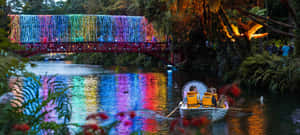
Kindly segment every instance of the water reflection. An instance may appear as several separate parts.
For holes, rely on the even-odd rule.
[[[227,120],[229,127],[228,126],[229,130],[229,134],[232,135],[246,135],[245,130],[243,130],[243,128],[241,126],[242,123],[240,118],[235,118],[233,117]]]
[[[145,109],[155,111],[159,113],[163,113],[166,109],[167,103],[167,80],[166,76],[162,73],[129,73],[127,74],[105,74],[97,76],[77,76],[69,78],[73,81],[70,82],[73,87],[71,93],[72,97],[71,102],[73,109],[71,120],[72,123],[84,124],[89,123],[94,123],[97,121],[87,121],[85,120],[88,114],[97,112],[102,111],[107,112],[113,116],[119,112],[126,112],[134,110],[136,111]],[[133,124],[130,126],[120,123],[116,130],[116,134],[128,134],[132,131],[137,131],[142,130],[151,133],[156,133],[161,130],[162,127],[167,127],[167,122],[162,126],[159,122],[152,118],[146,118],[144,119],[137,119],[133,120]]]
[[[70,99],[69,100],[72,105],[72,114],[70,123],[76,123],[82,125],[89,123],[95,123],[100,122],[95,120],[85,120],[89,114],[103,111],[113,115],[119,112],[137,111],[138,116],[133,119],[131,119],[128,116],[124,118],[124,121],[129,120],[133,123],[129,124],[122,123],[114,130],[109,134],[128,134],[133,131],[143,131],[149,134],[169,134],[168,126],[170,122],[163,117],[176,107],[179,100],[182,97],[180,89],[174,89],[173,84],[175,77],[173,72],[159,73],[125,73],[121,74],[109,73],[104,73],[94,72],[98,67],[93,67],[80,65],[78,69],[78,75],[75,70],[71,70],[72,73],[63,74],[52,77],[52,80],[64,82],[73,87],[69,90]],[[286,127],[291,127],[295,125],[299,125],[299,104],[297,105],[295,101],[283,103],[274,101],[275,105],[265,104],[265,107],[261,107],[259,103],[250,104],[248,108],[252,113],[251,115],[240,112],[229,112],[228,116],[225,120],[212,124],[207,135],[247,135],[286,134],[299,133],[298,129],[288,131]],[[38,70],[39,74],[44,74],[44,71],[52,70],[52,68],[61,72],[68,72],[69,68],[77,67],[74,65],[65,65],[63,64],[53,65],[49,64],[38,64]],[[46,96],[54,87],[46,82],[50,78],[44,75],[41,80],[42,86],[32,90],[39,91],[40,94]],[[21,88],[16,88],[15,94],[23,88],[30,86],[33,81],[31,78],[23,78],[20,84]],[[62,122],[62,119],[58,119],[54,112],[45,117],[45,121],[53,121]],[[12,78],[9,84],[13,87],[17,80]],[[296,105],[289,108],[284,108],[288,103]],[[47,111],[55,107],[55,104],[48,106]],[[184,83],[177,79],[176,82]],[[281,119],[285,120],[281,125]],[[177,77],[178,78],[184,80],[183,78]],[[177,114],[172,115],[177,117]],[[25,112],[29,114],[31,112]]]
[[[248,130],[249,128],[248,133],[250,135],[265,135],[266,120],[265,119],[266,117],[264,115],[262,106],[260,104],[256,104],[249,107],[250,109],[251,107],[251,112],[256,115],[250,115],[252,116],[248,117]]]
[[[84,85],[85,78],[80,76],[76,76],[71,78],[73,87],[71,91],[71,95],[72,95],[71,99],[72,109],[71,123],[76,123],[82,125],[86,124],[85,123],[84,119],[87,117],[86,102],[85,102],[87,98],[86,99],[85,92],[85,83]]]

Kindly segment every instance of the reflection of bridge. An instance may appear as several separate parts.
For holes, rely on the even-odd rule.
[[[171,47],[168,42],[167,36],[160,33],[154,30],[152,24],[148,23],[144,17],[138,16],[120,16],[98,15],[9,15],[11,19],[11,24],[10,41],[21,44],[25,49],[17,52],[24,56],[29,56],[44,53],[54,53],[73,52],[77,53],[82,52],[108,52],[125,53],[130,52],[139,53],[143,53],[158,57],[161,59],[173,64],[172,59],[169,59]]]

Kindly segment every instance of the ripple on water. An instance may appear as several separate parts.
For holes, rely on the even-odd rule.
[[[95,65],[77,64],[67,64],[63,61],[57,61],[53,62],[31,62],[37,65],[36,67],[30,67],[29,65],[26,67],[27,71],[31,72],[37,75],[46,75],[44,74],[51,75],[87,75],[103,73],[111,73],[111,71],[105,70],[100,66],[99,65]]]

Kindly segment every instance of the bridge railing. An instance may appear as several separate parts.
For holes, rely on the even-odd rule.
[[[166,42],[79,42],[75,43],[71,42],[63,42],[65,43],[57,42],[50,42],[46,43],[24,43],[20,45],[26,48],[24,49],[26,50],[21,51],[21,53],[30,52],[42,53],[61,52],[142,52],[140,53],[147,52],[166,52],[170,51],[170,45]]]

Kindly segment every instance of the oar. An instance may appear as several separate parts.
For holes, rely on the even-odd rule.
[[[180,102],[178,106],[171,111],[166,117],[169,118],[172,114],[176,112],[178,108],[182,105],[182,102]]]
[[[252,113],[252,111],[250,110],[245,109],[247,108],[237,108],[229,107],[229,111],[239,111],[248,113]]]

